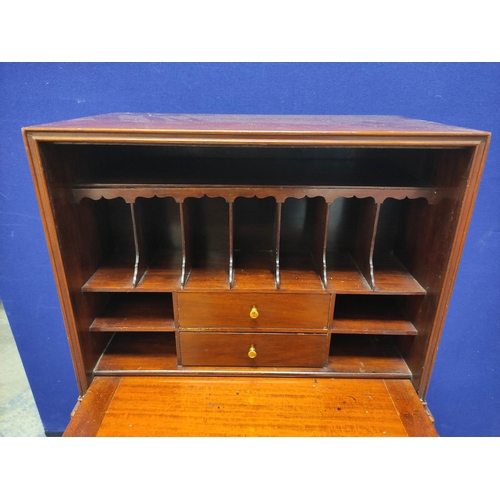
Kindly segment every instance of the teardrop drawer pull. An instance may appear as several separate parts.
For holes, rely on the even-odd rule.
[[[250,317],[253,319],[257,319],[259,315],[259,313],[256,306],[252,306],[252,308],[250,312]]]

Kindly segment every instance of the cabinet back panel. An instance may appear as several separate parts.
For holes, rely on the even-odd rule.
[[[259,251],[270,251],[274,248],[275,242],[275,225],[276,203],[275,198],[266,198],[262,199],[252,198],[237,198],[234,202],[234,220],[233,224],[234,238],[234,249],[237,251],[243,250],[252,252]]]
[[[197,146],[100,144],[57,144],[52,145],[71,167],[73,182],[82,184],[91,183],[130,183],[217,184],[257,184],[282,185],[381,185],[396,186],[432,184],[436,177],[435,165],[440,149],[348,147],[305,147],[291,148],[287,147]]]
[[[212,199],[205,196],[199,199],[190,198],[185,201],[185,205],[190,212],[190,233],[194,255],[205,255],[211,252],[228,253],[229,241],[229,210],[227,202],[221,198],[216,198]]]
[[[305,252],[309,253],[313,251],[315,236],[315,222],[318,218],[319,214],[319,203],[324,200],[317,198],[304,198],[299,200],[291,198],[288,198],[282,206],[281,227],[281,235],[280,250],[284,252]]]
[[[366,201],[353,198],[340,198],[330,205],[329,221],[327,237],[327,252],[339,251],[352,252],[354,247],[358,224],[360,219],[363,215],[363,206]]]

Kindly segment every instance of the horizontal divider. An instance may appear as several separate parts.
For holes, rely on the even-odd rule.
[[[407,198],[411,199],[424,198],[431,204],[436,200],[436,188],[428,187],[346,186],[330,186],[326,187],[308,186],[245,186],[179,185],[164,185],[160,184],[148,185],[132,184],[128,185],[114,184],[92,184],[73,187],[73,198],[76,203],[87,197],[93,200],[122,198],[128,203],[133,203],[139,197],[145,198],[160,197],[172,197],[180,204],[187,198],[201,198],[205,196],[210,198],[221,197],[228,202],[233,202],[237,197],[250,198],[261,198],[274,197],[278,203],[282,203],[288,198],[300,199],[306,197],[312,198],[321,197],[328,203],[332,203],[339,198],[373,198],[376,203],[382,203],[385,199],[392,198],[400,200]]]
[[[103,310],[95,319],[90,327],[90,331],[95,332],[167,332],[175,330],[172,298],[171,294],[125,294],[113,294],[110,300]]]
[[[331,327],[332,334],[390,335],[406,336],[407,335],[417,335],[417,330],[413,324],[407,318],[396,302],[397,297],[380,295],[376,296],[337,295],[336,298],[334,316]]]

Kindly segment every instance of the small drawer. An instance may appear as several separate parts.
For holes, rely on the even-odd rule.
[[[236,328],[249,331],[280,330],[301,331],[299,330],[320,331],[326,331],[328,326],[329,294],[309,294],[275,293],[263,294],[226,292],[224,293],[178,293],[178,302],[179,324],[181,329],[188,328],[198,328],[202,329],[213,328]]]
[[[181,332],[180,337],[181,359],[182,365],[215,366],[274,367],[322,367],[328,362],[328,336],[324,334],[318,334],[230,333],[217,333]]]

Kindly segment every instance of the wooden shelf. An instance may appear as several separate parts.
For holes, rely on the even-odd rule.
[[[102,374],[120,372],[142,372],[169,371],[177,370],[177,361],[175,337],[172,333],[126,332],[128,333],[115,333],[112,339],[93,371],[97,374]]]
[[[121,331],[160,332],[174,331],[175,327],[173,315],[173,307],[171,294],[158,294],[154,293],[142,294],[113,294],[104,310],[94,321],[90,327],[90,331],[114,332]]]
[[[396,346],[394,337],[347,335],[332,335],[330,347],[330,358],[328,368],[338,376],[343,375],[354,377],[384,376],[386,378],[411,378],[411,372]]]
[[[275,264],[272,251],[264,252],[256,252],[234,251],[234,289],[249,290],[276,290],[275,275]]]
[[[319,291],[324,289],[319,275],[310,254],[290,252],[280,252],[280,290],[313,291]]]
[[[338,293],[355,293],[359,294],[368,293],[373,293],[369,285],[361,273],[352,256],[346,252],[327,253],[327,268],[328,288]]]
[[[229,256],[216,252],[209,252],[202,256],[195,256],[189,274],[185,288],[187,290],[214,290],[229,289]]]
[[[375,266],[375,289],[371,289],[357,267],[351,255],[347,253],[327,254],[328,270],[328,290],[341,294],[424,295],[426,292],[394,255],[388,255],[377,260]],[[83,286],[82,290],[88,292],[168,292],[181,289],[181,276],[182,256],[180,252],[174,253],[160,253],[153,259],[141,281],[134,287],[132,283],[133,269],[133,258],[119,257],[115,260],[101,266]],[[271,252],[254,254],[235,252],[235,289],[275,289],[273,258]],[[282,252],[280,256],[280,290],[312,291],[323,289],[320,278],[310,255]],[[195,258],[186,286],[186,290],[203,289],[229,289],[229,257],[213,252],[201,258]]]
[[[134,270],[134,258],[117,257],[115,260],[101,266],[83,286],[82,290],[86,292],[129,292],[133,291],[142,292],[168,292],[180,289],[180,280],[181,274],[182,256],[180,252],[158,253],[152,261],[142,279],[135,288],[132,281]]]
[[[113,375],[120,374],[143,375],[152,374],[165,375],[174,374],[178,375],[243,376],[260,376],[287,377],[300,375],[304,376],[350,378],[411,378],[411,373],[396,346],[393,338],[365,337],[346,335],[332,337],[329,361],[325,368],[260,368],[191,366],[187,367],[177,365],[175,338],[172,334],[130,332],[132,333],[116,333],[94,369],[95,375]]]
[[[107,263],[103,264],[99,268],[82,287],[82,291],[93,292],[122,292],[135,290],[132,281],[133,277],[135,256],[125,257],[127,256],[116,256]]]
[[[405,294],[412,295],[424,295],[426,291],[415,279],[410,273],[393,254],[388,254],[374,259],[374,269],[375,285],[374,292],[384,294],[396,294],[401,295]]]
[[[391,294],[398,295],[425,295],[426,291],[393,254],[388,254],[375,259],[374,269],[375,287],[372,289],[360,271],[351,255],[346,252],[327,253],[327,265],[328,289],[340,294],[348,294],[387,295]]]
[[[334,318],[332,325],[332,333],[347,334],[392,335],[416,335],[417,331],[413,324],[407,320],[397,303],[395,297],[387,296],[363,296],[337,295],[336,300]]]

